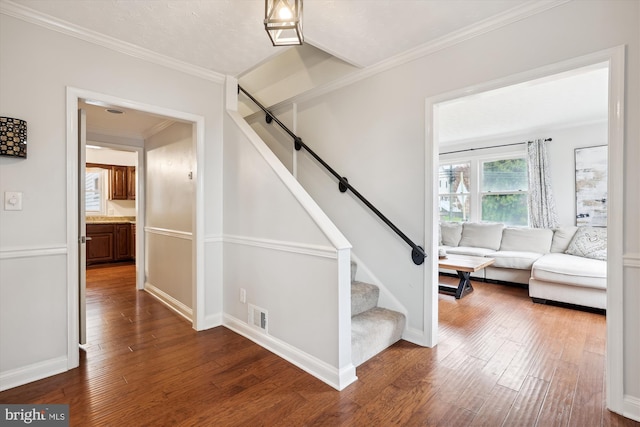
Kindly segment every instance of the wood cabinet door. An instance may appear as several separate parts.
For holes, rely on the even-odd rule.
[[[86,228],[87,230],[86,257],[87,265],[103,262],[110,262],[114,260],[114,229],[113,225],[101,225],[87,224]]]
[[[131,257],[130,248],[130,224],[115,224],[115,249],[114,258],[116,261],[130,259]]]
[[[127,200],[127,166],[112,166],[110,172],[110,200]]]
[[[133,166],[127,166],[127,199],[131,200],[135,200],[136,196],[136,168]]]
[[[130,232],[130,254],[132,259],[135,259],[136,255],[136,224],[132,222]]]

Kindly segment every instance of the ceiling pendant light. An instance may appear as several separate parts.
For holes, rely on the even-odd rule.
[[[265,17],[264,22],[265,28],[274,46],[303,45],[302,22],[302,0],[265,0]]]

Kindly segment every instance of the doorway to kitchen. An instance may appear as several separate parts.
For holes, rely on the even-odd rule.
[[[114,237],[101,236],[114,251],[105,255],[115,261],[136,262],[136,287],[155,297],[175,312],[188,319],[196,330],[203,322],[203,264],[202,260],[203,232],[201,211],[203,206],[202,185],[198,173],[198,152],[203,150],[203,117],[138,103],[78,89],[67,88],[68,141],[67,157],[70,171],[68,211],[69,237],[69,283],[68,292],[69,314],[69,368],[79,365],[78,345],[83,318],[86,313],[82,299],[82,286],[86,284],[86,274],[80,274],[86,263],[86,215],[83,211],[89,206],[84,199],[86,195],[86,166],[106,165],[107,173],[102,172],[102,184],[93,182],[93,191],[104,190],[104,200],[94,200],[90,208],[101,215],[90,216],[92,222],[114,223]],[[91,150],[108,152],[112,155],[132,154],[136,158],[133,165],[119,160],[94,162],[86,145]],[[117,126],[108,120],[125,116],[137,118],[131,126],[143,126],[144,131],[139,138],[128,125]],[[94,106],[110,116],[104,122],[87,115],[84,127],[80,110],[90,111]],[[112,192],[121,192],[119,202],[115,202]],[[99,170],[90,179],[101,177]],[[119,110],[115,114],[106,110]]]

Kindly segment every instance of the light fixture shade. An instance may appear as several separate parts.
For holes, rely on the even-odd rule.
[[[21,119],[6,117],[0,117],[0,155],[24,158],[27,158],[27,122]]]
[[[274,46],[303,45],[302,20],[302,0],[265,0],[265,17],[264,22],[265,28]]]

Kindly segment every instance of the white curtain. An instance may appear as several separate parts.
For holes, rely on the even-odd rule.
[[[546,141],[540,139],[529,144],[527,156],[528,161],[529,191],[528,204],[530,220],[530,226],[536,228],[556,228],[558,225],[558,220],[555,203],[551,186],[548,165],[548,158],[546,145]]]

